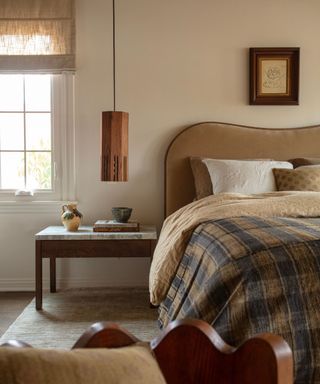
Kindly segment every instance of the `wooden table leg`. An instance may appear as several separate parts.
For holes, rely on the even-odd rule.
[[[52,256],[50,258],[50,292],[55,293],[56,291],[56,257]]]
[[[36,292],[36,310],[38,310],[42,309],[42,257],[41,242],[40,240],[36,240],[36,265],[35,272],[36,288],[35,286]]]

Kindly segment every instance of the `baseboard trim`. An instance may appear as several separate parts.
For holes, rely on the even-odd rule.
[[[146,287],[148,286],[145,282],[131,280],[125,281],[111,281],[109,278],[108,280],[76,279],[57,278],[57,289],[75,288],[98,287]],[[34,279],[0,279],[0,292],[6,292],[29,291],[35,291],[35,284]],[[43,289],[48,291],[49,287],[49,279],[43,279]]]

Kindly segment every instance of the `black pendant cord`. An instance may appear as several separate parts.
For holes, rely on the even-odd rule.
[[[116,52],[116,45],[115,47],[116,42],[116,38],[115,33],[116,33],[115,24],[115,0],[113,0],[113,4],[112,2],[113,8],[113,110],[116,111],[116,66],[115,68],[116,62],[115,58]]]

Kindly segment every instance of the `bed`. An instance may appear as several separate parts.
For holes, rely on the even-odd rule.
[[[232,345],[238,345],[247,338],[259,332],[270,332],[282,335],[293,349],[295,368],[295,384],[320,383],[320,192],[289,192],[285,191],[251,195],[234,193],[225,193],[209,196],[194,202],[195,190],[189,159],[193,156],[216,159],[270,159],[282,161],[294,158],[320,158],[320,126],[286,129],[257,128],[223,123],[200,123],[187,128],[174,138],[167,151],[165,165],[165,220],[151,266],[150,277],[150,299],[153,304],[159,305],[159,322],[161,327],[173,320],[187,317],[200,318],[213,325],[222,338]]]

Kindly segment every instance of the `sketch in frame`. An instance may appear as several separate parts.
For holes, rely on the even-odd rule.
[[[255,105],[297,105],[299,102],[298,98],[299,82],[299,48],[250,48],[250,104]]]

